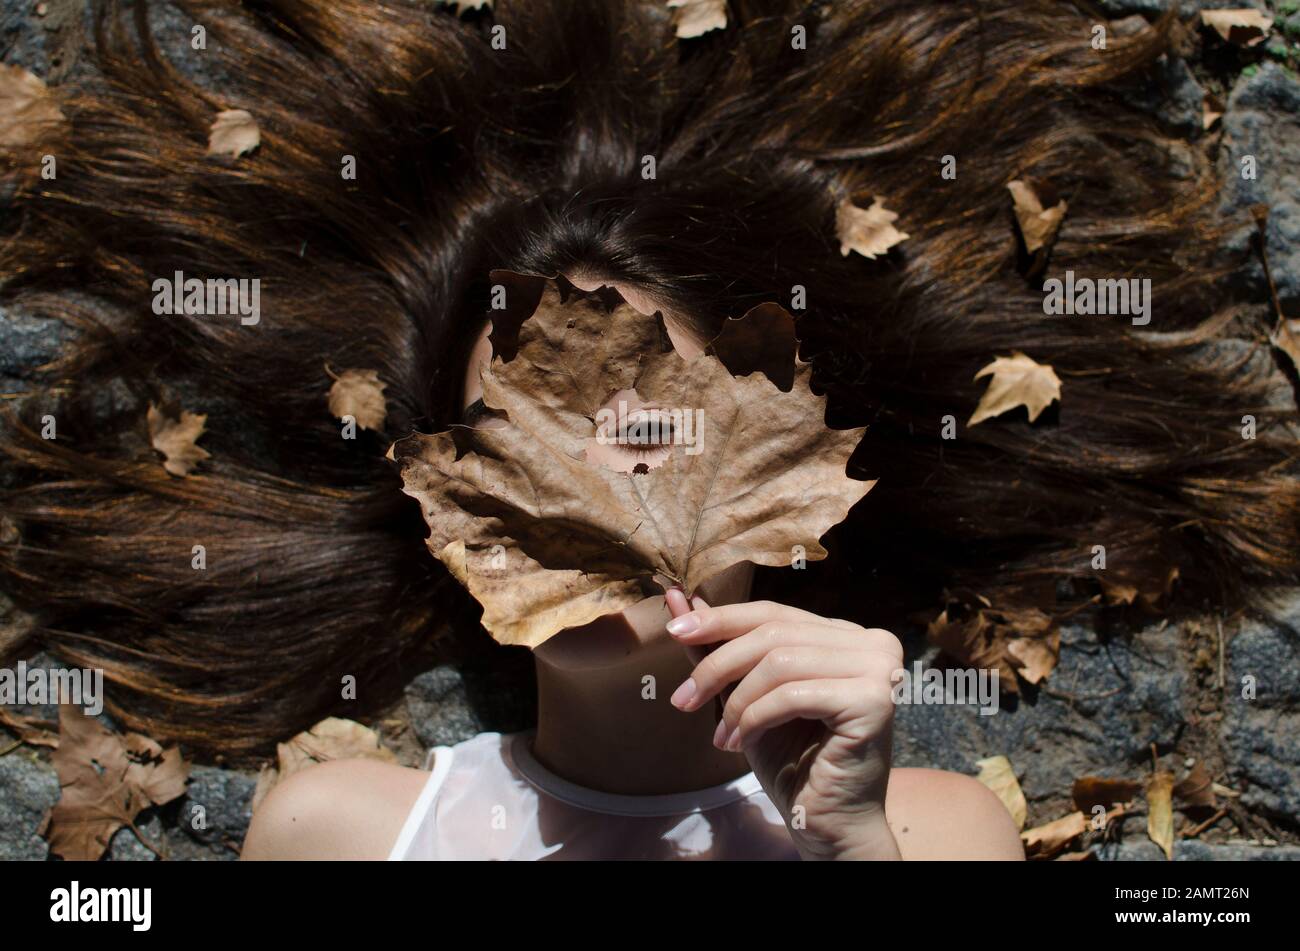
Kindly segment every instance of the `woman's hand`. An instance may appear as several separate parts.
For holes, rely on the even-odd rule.
[[[768,794],[785,819],[797,847],[805,858],[900,858],[898,847],[885,821],[884,801],[891,764],[891,743],[894,712],[892,675],[903,666],[901,642],[892,634],[770,602],[752,602],[711,608],[698,598],[690,606],[681,590],[670,590],[666,599],[674,618],[667,628],[698,664],[670,699],[680,710],[694,711],[721,695],[726,702],[714,743],[721,748],[743,751]]]

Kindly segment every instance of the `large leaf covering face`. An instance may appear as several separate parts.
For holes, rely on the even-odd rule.
[[[706,353],[684,360],[670,344],[660,315],[644,315],[620,300],[565,288],[547,279],[531,317],[497,315],[491,340],[498,354],[481,374],[484,404],[504,420],[502,425],[411,436],[395,445],[392,456],[401,463],[405,492],[420,501],[430,532],[428,547],[483,606],[483,625],[498,642],[535,647],[562,630],[583,625],[679,584],[690,595],[704,582],[739,562],[786,567],[798,552],[813,561],[827,556],[819,540],[875,484],[847,478],[845,465],[865,430],[830,430],[824,423],[825,399],[810,392],[808,364],[771,371],[785,391],[761,371],[735,377],[722,360],[739,352],[747,369],[756,363],[754,337],[773,339],[773,305],[763,305],[730,325]],[[602,408],[624,392],[661,412],[681,411],[695,425],[686,441],[686,417],[674,417],[674,440],[656,465],[612,466],[588,459],[586,451],[597,443]]]

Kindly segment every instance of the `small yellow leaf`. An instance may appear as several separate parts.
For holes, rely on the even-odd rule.
[[[1247,8],[1240,9],[1212,10],[1201,11],[1202,24],[1216,31],[1223,40],[1241,46],[1254,46],[1264,41],[1271,29],[1274,22],[1272,18],[1258,10]]]
[[[677,10],[674,19],[676,27],[676,36],[683,39],[694,38],[716,29],[724,29],[727,24],[726,0],[668,0],[668,8]]]
[[[182,411],[178,420],[169,416],[150,403],[147,419],[152,447],[165,456],[164,469],[171,474],[180,477],[187,476],[199,462],[211,456],[195,443],[204,431],[206,415]]]
[[[352,415],[359,427],[381,432],[386,416],[386,400],[383,394],[386,385],[378,379],[377,371],[348,369],[336,378],[329,391],[328,403],[331,414],[339,418]]]
[[[1028,418],[1031,423],[1053,402],[1061,399],[1061,382],[1050,365],[1040,364],[1017,350],[1009,357],[999,357],[975,374],[975,381],[991,374],[992,380],[967,425],[972,426],[1023,405],[1028,411]]]
[[[260,132],[256,121],[250,113],[244,110],[235,109],[218,113],[211,126],[207,154],[237,157],[252,151],[260,145]]]
[[[880,198],[874,198],[870,208],[864,209],[854,205],[850,200],[844,199],[837,208],[837,235],[841,243],[841,255],[846,256],[853,250],[872,260],[910,236],[899,230],[892,223],[898,219],[898,214],[885,209]]]
[[[1027,803],[1010,762],[1005,756],[995,756],[979,760],[976,764],[980,769],[977,779],[996,794],[1007,808],[1018,829],[1023,829],[1027,819]]]
[[[1035,191],[1023,181],[1013,180],[1006,185],[1012,195],[1015,212],[1027,252],[1032,253],[1054,241],[1068,207],[1063,199],[1050,208],[1045,209]]]
[[[1154,774],[1148,782],[1146,793],[1148,805],[1148,834],[1151,840],[1163,850],[1167,859],[1172,859],[1174,837],[1172,803],[1172,792],[1174,784],[1174,776],[1170,773],[1162,771]]]

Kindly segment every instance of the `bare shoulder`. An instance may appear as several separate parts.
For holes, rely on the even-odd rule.
[[[244,860],[322,860],[326,859],[379,860],[386,859],[405,821],[428,780],[430,772],[363,759],[346,759],[317,764],[287,777],[272,790],[254,813],[241,855]]]
[[[994,793],[971,776],[935,769],[899,768],[891,771],[885,804],[887,820],[905,860],[1023,860],[1024,852],[1019,833],[1007,809]]]

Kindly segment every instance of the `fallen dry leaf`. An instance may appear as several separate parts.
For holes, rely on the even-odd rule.
[[[217,114],[211,126],[207,154],[221,156],[238,157],[257,148],[260,143],[260,132],[255,118],[246,110],[236,109],[223,111]]]
[[[1212,29],[1224,40],[1239,46],[1254,46],[1264,41],[1272,27],[1274,21],[1271,17],[1258,10],[1247,8],[1240,9],[1212,10],[1201,10],[1201,23]]]
[[[60,798],[42,824],[41,832],[47,839],[52,853],[68,860],[98,860],[107,848],[114,833],[124,826],[132,826],[139,813],[148,806],[162,805],[184,794],[190,769],[176,746],[165,750],[149,738],[133,733],[115,734],[74,706],[65,704],[60,707],[60,744],[51,757],[61,785]]]
[[[196,445],[196,441],[204,431],[206,415],[181,411],[179,419],[166,414],[154,405],[150,403],[147,419],[151,443],[154,449],[164,455],[164,467],[167,472],[178,477],[187,476],[199,462],[210,457],[209,453]]]
[[[789,566],[794,546],[803,546],[808,561],[827,557],[819,540],[873,485],[847,477],[844,469],[864,430],[833,431],[824,425],[824,400],[809,390],[810,366],[798,365],[788,394],[761,373],[737,378],[709,352],[686,361],[670,347],[661,321],[619,301],[609,313],[599,296],[574,290],[566,301],[558,284],[547,279],[534,315],[518,324],[509,316],[494,324],[492,340],[514,359],[495,358],[482,375],[483,399],[508,425],[413,436],[395,445],[406,493],[419,500],[431,531],[427,545],[484,607],[483,626],[500,642],[534,647],[564,628],[580,626],[678,584],[690,594],[706,580],[738,562]],[[671,438],[654,447],[662,460],[624,472],[587,460],[596,445],[598,414],[619,393],[678,415]]]
[[[333,760],[359,758],[397,763],[396,755],[381,744],[379,734],[357,722],[342,718],[329,717],[286,742],[277,744],[277,765],[264,767],[259,775],[251,807],[255,811],[268,793],[282,780],[314,764]]]
[[[1017,829],[1023,829],[1027,819],[1027,803],[1010,762],[1005,756],[995,756],[976,761],[980,771],[977,779],[998,796],[1008,810],[1016,824]]]
[[[1028,253],[1033,254],[1041,248],[1053,243],[1068,207],[1065,201],[1061,200],[1050,208],[1044,208],[1038,195],[1030,185],[1020,180],[1013,180],[1006,185],[1012,196],[1017,221]]]
[[[1177,567],[1155,567],[1149,562],[1153,556],[1149,555],[1137,562],[1129,563],[1116,560],[1105,571],[1099,570],[1095,575],[1101,587],[1104,603],[1113,607],[1137,606],[1151,612],[1158,611],[1172,593],[1174,584],[1181,575]]]
[[[0,63],[0,151],[13,153],[36,143],[65,118],[56,100],[42,79],[20,66]]]
[[[870,208],[862,209],[846,198],[838,206],[836,224],[837,236],[841,243],[841,255],[845,256],[854,251],[870,259],[883,254],[910,236],[899,230],[893,224],[899,217],[897,213],[886,210],[880,198],[874,198]]]
[[[1095,806],[1099,805],[1108,809],[1116,803],[1126,803],[1133,799],[1142,789],[1141,783],[1128,780],[1087,776],[1076,780],[1072,788],[1072,798],[1077,808],[1084,814],[1091,814]]]
[[[996,609],[985,600],[960,592],[950,596],[944,610],[928,626],[927,637],[945,653],[963,666],[998,670],[1000,687],[1012,694],[1019,694],[1018,676],[1031,683],[1039,683],[1052,672],[1059,657],[1060,633],[1050,616],[1035,608]]]
[[[1163,850],[1167,859],[1172,859],[1174,835],[1172,804],[1172,792],[1175,779],[1171,773],[1161,771],[1154,774],[1148,782],[1146,792],[1148,807],[1148,834],[1151,840]]]
[[[1212,779],[1202,762],[1197,761],[1187,775],[1172,790],[1173,796],[1186,806],[1194,808],[1216,808],[1218,804]]]
[[[1061,382],[1050,365],[1040,364],[1021,352],[1016,351],[1009,357],[997,357],[974,376],[975,380],[991,375],[992,379],[967,425],[972,426],[1021,406],[1027,409],[1029,422],[1034,422],[1045,408],[1061,397]]]
[[[716,29],[724,29],[727,24],[726,0],[668,0],[668,8],[675,9],[674,20],[677,37],[685,39],[697,37]]]
[[[386,401],[383,392],[387,385],[379,380],[377,370],[348,369],[336,376],[326,368],[334,380],[328,395],[329,412],[336,417],[352,416],[360,428],[381,431],[386,417]]]
[[[1023,832],[1022,837],[1027,858],[1044,859],[1050,858],[1064,849],[1073,840],[1088,830],[1088,820],[1083,812],[1075,812],[1042,826]]]

